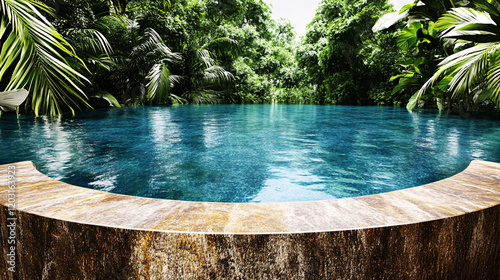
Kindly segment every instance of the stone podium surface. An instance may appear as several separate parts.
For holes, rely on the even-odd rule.
[[[274,203],[219,203],[176,201],[114,194],[70,185],[50,178],[38,172],[32,162],[21,162],[0,166],[1,243],[4,261],[0,262],[0,279],[295,279],[500,279],[500,164],[483,161],[473,161],[467,169],[452,177],[426,185],[387,193],[358,197],[319,201]],[[14,272],[9,261],[12,244],[15,252]],[[15,207],[14,213],[8,209]]]

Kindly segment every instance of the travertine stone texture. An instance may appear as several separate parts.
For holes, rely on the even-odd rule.
[[[4,260],[0,264],[0,279],[352,279],[500,279],[500,164],[474,160],[466,170],[448,179],[419,187],[370,196],[311,202],[239,204],[189,202],[145,198],[112,194],[69,185],[49,178],[38,172],[31,162],[15,163],[16,175],[16,273],[8,272],[9,235],[8,220],[8,165],[0,166],[0,235]]]

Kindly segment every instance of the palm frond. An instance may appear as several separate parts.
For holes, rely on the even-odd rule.
[[[454,8],[449,11],[442,16],[436,23],[436,27],[440,29],[456,28],[460,28],[461,26],[466,25],[470,23],[487,23],[494,24],[494,22],[491,18],[489,14],[470,8],[459,7],[461,8]]]
[[[498,107],[500,107],[500,53],[497,49],[497,51],[491,55],[491,62],[492,66],[488,69],[488,72],[486,78],[486,85],[489,90],[490,90],[491,94],[491,99],[495,102]]]
[[[215,53],[216,55],[217,56],[229,53],[236,55],[240,51],[238,41],[235,40],[228,37],[223,37],[219,38],[213,39],[206,43],[198,49],[205,49],[210,50],[210,51]]]
[[[452,94],[452,98],[455,98],[459,96],[464,96],[469,94],[471,89],[477,84],[485,73],[488,63],[488,52],[486,51],[479,54],[475,57],[456,63],[457,67],[452,73],[453,77],[449,84],[449,89]]]
[[[148,52],[155,49],[157,45],[162,43],[160,35],[153,29],[151,28],[146,28],[143,35],[139,38],[139,43],[134,47],[133,52],[134,53],[138,52],[139,51],[143,51]]]
[[[25,107],[33,110],[36,115],[48,113],[53,114],[61,114],[63,105],[73,111],[81,105],[91,108],[87,102],[87,98],[81,89],[82,81],[88,81],[83,75],[69,66],[65,56],[77,60],[83,65],[83,61],[77,57],[74,50],[70,45],[51,25],[38,10],[51,14],[51,10],[43,3],[33,0],[0,0],[1,10],[1,15],[2,25],[2,36],[7,34],[5,27],[9,26],[11,30],[1,51],[0,58],[0,71],[2,79],[7,68],[15,64],[14,70],[7,87],[7,91],[24,87],[29,90],[31,97],[27,101]]]
[[[148,90],[147,95],[147,100],[152,104],[165,104],[169,103],[173,100],[181,100],[176,96],[172,95],[170,92],[170,88],[174,86],[174,83],[180,82],[180,76],[172,75],[168,68],[166,64],[161,62],[153,65],[147,77],[149,81],[147,85]]]
[[[212,83],[217,82],[221,83],[228,82],[234,80],[234,76],[230,72],[219,66],[213,66],[204,70],[204,76],[205,80]]]
[[[156,49],[151,52],[151,54],[158,53],[159,53],[160,58],[161,56],[163,61],[167,61],[171,63],[175,63],[179,62],[183,59],[182,58],[181,54],[174,52],[171,51],[165,44],[161,43],[156,45]]]
[[[491,1],[491,3],[487,0],[473,0],[473,4],[481,10],[490,14],[491,18],[496,22],[500,22],[500,4],[496,1]]]
[[[477,82],[487,69],[488,57],[490,53],[499,47],[497,44],[490,43],[488,44],[481,44],[465,49],[450,56],[445,59],[439,64],[439,68],[434,74],[421,88],[417,93],[417,99],[420,99],[422,95],[426,92],[428,88],[434,84],[439,78],[446,74],[453,77],[449,84],[450,90],[454,98],[467,93],[468,89]]]
[[[201,61],[205,64],[205,67],[209,68],[215,65],[215,63],[214,59],[211,58],[210,53],[209,51],[205,49],[200,49],[202,50],[197,50],[198,57],[199,57]]]
[[[215,104],[219,103],[220,99],[218,92],[213,90],[203,89],[199,89],[197,90],[189,91],[184,93],[184,95],[185,99],[191,103],[196,104]]]
[[[469,8],[455,8],[442,16],[436,23],[436,28],[442,31],[441,37],[443,38],[464,40],[478,42],[482,43],[486,42],[497,41],[500,37],[498,37],[500,30],[496,25],[496,23],[491,19],[490,15],[484,12]]]
[[[106,100],[111,107],[121,107],[120,103],[118,101],[111,93],[104,91],[100,91],[98,92],[93,94],[89,97],[96,98],[100,98]]]
[[[95,29],[69,29],[68,32],[69,34],[74,33],[79,33],[75,35],[79,47],[86,52],[94,54],[99,54],[103,53],[109,56],[113,53],[112,47],[105,36],[99,31]]]
[[[147,97],[148,101],[152,102],[154,100],[159,103],[162,103],[169,99],[170,86],[170,82],[168,78],[170,76],[170,72],[167,67],[163,64],[159,63],[154,65],[151,69],[147,78],[150,81],[147,85],[148,90]]]
[[[90,64],[95,65],[102,69],[106,70],[107,71],[111,71],[113,66],[116,66],[116,63],[113,58],[112,58],[106,54],[100,54],[99,56],[95,56],[89,55],[86,58],[87,64],[92,65]]]

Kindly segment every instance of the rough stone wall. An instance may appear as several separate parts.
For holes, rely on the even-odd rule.
[[[8,237],[7,219],[7,208],[1,205],[0,218],[1,222],[0,237],[4,261],[0,262],[0,278],[29,280],[42,279],[234,279],[489,279],[500,279],[500,206],[445,219],[415,224],[387,227],[315,233],[267,234],[248,235],[244,234],[211,234],[177,233],[131,230],[82,224],[52,219],[21,212],[17,213],[16,239],[17,243],[16,272],[12,273],[7,270]]]

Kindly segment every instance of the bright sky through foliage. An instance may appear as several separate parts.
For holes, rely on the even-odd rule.
[[[306,25],[313,19],[320,0],[306,0],[308,1],[300,0],[263,0],[268,4],[272,5],[272,17],[276,19],[284,18],[290,21],[292,25],[295,29],[297,38],[306,34]]]
[[[268,4],[272,5],[272,15],[274,19],[278,19],[283,18],[289,20],[294,27],[296,32],[297,38],[306,34],[306,25],[313,19],[320,0],[263,0]],[[389,0],[389,2],[395,5],[396,10],[398,10],[404,5],[408,3],[415,2],[412,0]]]

